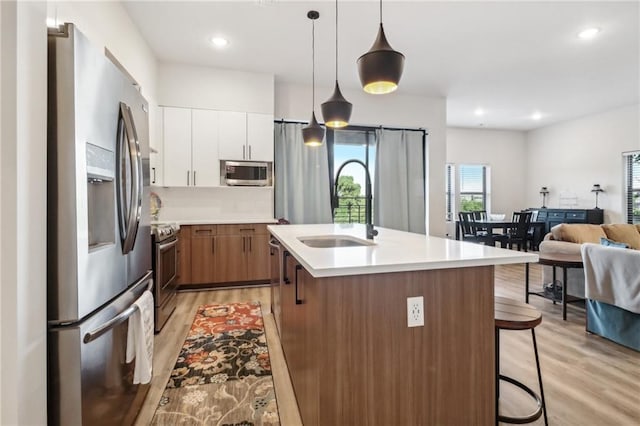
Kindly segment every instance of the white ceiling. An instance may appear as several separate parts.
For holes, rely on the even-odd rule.
[[[447,124],[451,126],[476,127],[527,130],[590,114],[640,102],[640,62],[639,1],[533,2],[384,1],[383,20],[389,43],[406,56],[405,69],[397,94],[447,97]],[[266,0],[204,2],[126,1],[125,7],[160,61],[175,62],[229,69],[273,73],[277,82],[311,83],[311,22],[305,17],[308,10],[319,10],[320,18],[316,23],[316,81],[318,86],[332,87],[334,79],[334,43],[335,3],[331,1],[306,2]],[[342,87],[360,88],[355,61],[372,45],[377,31],[378,3],[374,1],[340,1],[339,78]],[[580,30],[593,25],[603,30],[596,39],[585,41],[576,36]],[[208,40],[219,33],[230,39],[230,46],[224,50],[213,49]],[[539,121],[532,120],[531,115],[537,111],[543,115]],[[478,107],[486,112],[481,118],[473,113]]]

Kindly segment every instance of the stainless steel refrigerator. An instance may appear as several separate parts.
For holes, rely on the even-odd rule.
[[[128,77],[121,71],[73,25],[67,24],[59,30],[50,31],[48,39],[48,220],[47,229],[48,269],[47,273],[48,311],[48,414],[49,424],[72,425],[113,425],[132,424],[149,386],[132,384],[134,363],[125,363],[128,319],[136,308],[133,302],[152,285],[149,199],[148,104]]]

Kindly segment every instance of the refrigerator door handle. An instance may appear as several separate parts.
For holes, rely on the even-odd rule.
[[[118,325],[125,321],[134,313],[137,307],[134,303],[126,309],[110,320],[101,325],[92,331],[88,332],[84,335],[83,342],[86,344],[92,342]],[[148,281],[146,290],[150,290],[152,286],[152,281],[150,280],[152,276],[152,271],[149,271],[142,279],[132,286],[132,290],[143,282]]]
[[[133,248],[141,215],[143,189],[141,155],[138,139],[131,110],[125,103],[120,102],[120,117],[118,137],[118,159],[117,164],[118,196],[120,223],[120,230],[123,254],[131,252]],[[128,156],[132,181],[130,198],[127,199],[127,190],[126,171],[122,170],[123,162],[127,163],[125,156]]]

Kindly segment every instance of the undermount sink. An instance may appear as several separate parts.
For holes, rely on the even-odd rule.
[[[319,236],[297,237],[304,244],[310,247],[317,248],[327,248],[348,247],[371,246],[376,244],[372,241],[369,241],[346,235],[328,235],[324,236]]]

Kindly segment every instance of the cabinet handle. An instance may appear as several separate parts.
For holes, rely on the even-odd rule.
[[[283,254],[283,280],[284,284],[288,285],[290,282],[289,278],[287,276],[287,263],[286,261],[288,256],[290,256],[290,252],[286,251],[284,251]]]
[[[247,237],[249,244],[249,252],[253,251],[252,250],[252,239],[251,237]]]
[[[211,242],[212,241],[211,249],[212,247],[212,253],[216,254],[215,253],[215,238],[212,238]]]
[[[253,158],[252,157],[251,150],[251,145],[248,146],[249,159]]]
[[[244,145],[243,145],[242,149],[243,147],[243,159],[247,159],[245,157],[245,149],[246,149]]]
[[[156,184],[156,168],[154,167],[152,167],[153,175],[152,183]]]
[[[243,228],[239,229],[240,232],[247,231],[255,231],[255,228]]]
[[[295,267],[295,302],[298,306],[299,305],[304,303],[303,300],[298,298],[298,271],[303,268],[302,267],[301,265],[297,264]]]
[[[196,229],[195,232],[198,233],[204,233],[211,234],[212,232],[212,230],[210,229]]]
[[[244,254],[245,251],[246,241],[245,237],[242,237],[243,246],[242,250]]]
[[[190,171],[187,171],[187,186],[189,186],[190,178]]]
[[[193,186],[196,186],[196,172],[194,169],[193,176]]]

